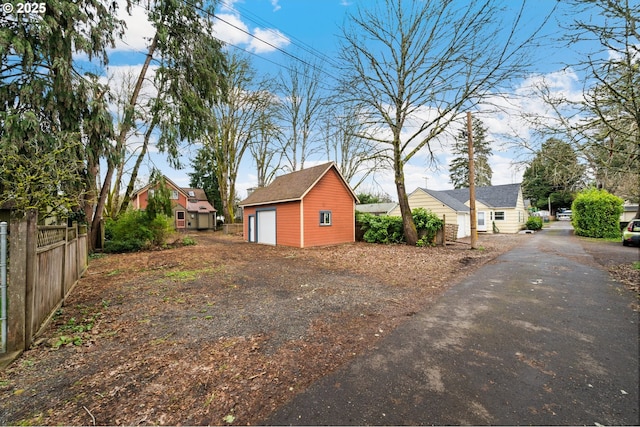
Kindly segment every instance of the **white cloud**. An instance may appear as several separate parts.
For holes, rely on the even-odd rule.
[[[127,13],[126,8],[126,2],[123,0],[118,0],[118,9],[117,16],[125,21],[126,25],[125,34],[123,40],[117,40],[115,51],[128,51],[145,52],[148,48],[150,41],[155,36],[155,29],[148,19],[147,12],[142,6],[133,4],[130,10],[131,14]]]
[[[220,19],[216,19],[214,25],[214,36],[224,42],[233,45],[242,45],[250,42],[251,38],[247,25],[235,14],[225,13],[215,15]]]
[[[281,49],[289,45],[291,40],[279,31],[274,29],[268,29],[256,28],[253,32],[253,37],[249,45],[249,50],[255,53],[266,53]]]
[[[271,0],[271,3],[273,7],[273,11],[276,12],[281,9],[281,6],[279,4],[279,0]]]

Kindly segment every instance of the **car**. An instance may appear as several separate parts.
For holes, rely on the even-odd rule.
[[[632,219],[629,223],[623,230],[622,240],[622,244],[625,246],[632,244],[640,245],[640,219]]]
[[[572,212],[571,210],[564,209],[561,211],[559,210],[556,215],[557,220],[564,220],[569,221],[571,220]]]

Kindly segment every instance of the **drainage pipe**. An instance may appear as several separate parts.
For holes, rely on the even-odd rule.
[[[1,308],[0,312],[1,332],[1,346],[0,353],[5,353],[7,346],[7,268],[7,222],[0,222],[0,304]]]

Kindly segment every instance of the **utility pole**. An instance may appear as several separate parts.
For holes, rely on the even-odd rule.
[[[472,123],[472,117],[470,112],[467,112],[467,131],[468,145],[469,167],[469,200],[470,216],[471,238],[471,249],[477,249],[477,242],[478,238],[477,233],[477,220],[475,200],[475,174],[474,161],[473,146]]]

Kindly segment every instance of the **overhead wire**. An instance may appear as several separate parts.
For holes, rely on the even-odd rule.
[[[277,28],[276,26],[260,17],[247,9],[239,6],[235,6],[229,3],[225,0],[219,0],[219,3],[223,5],[228,9],[234,11],[249,21],[250,21],[257,25],[265,26],[267,31],[277,36],[282,33],[284,35],[289,39],[294,41],[293,45],[296,45],[306,52],[315,57],[336,67],[339,65],[333,58],[307,44],[303,41]]]
[[[209,19],[213,18],[225,24],[270,47],[295,61],[304,65],[317,72],[325,75],[331,79],[337,81],[335,75],[313,63],[303,59],[264,39],[226,20],[215,13],[212,13],[196,5],[188,0],[180,0],[185,4],[194,8],[202,13],[206,14]],[[338,67],[337,62],[326,55],[312,48],[276,28],[278,34],[272,29],[276,27],[268,23],[272,28],[266,29],[276,35],[282,34],[288,38],[296,40],[295,45],[300,47],[306,52],[313,56],[320,61]],[[239,46],[216,37],[213,37],[217,40],[226,45],[262,60],[293,73],[302,73],[302,70],[291,67]],[[231,10],[240,14],[240,12],[224,1],[220,1]],[[137,3],[133,6],[142,8],[149,13],[149,7]],[[257,21],[261,18],[254,18],[246,17],[249,21],[262,25]],[[324,81],[316,81],[317,84],[327,90],[330,89],[324,85]],[[132,47],[132,50],[137,53],[144,54],[148,53]],[[312,80],[315,77],[308,75],[304,76]],[[122,43],[131,47],[127,42],[121,40]]]
[[[181,0],[186,4],[191,6],[205,14],[209,17],[216,19],[260,42],[274,49],[292,59],[311,68],[317,72],[322,73],[329,77],[336,80],[335,76],[323,68],[318,66],[315,64],[301,58],[262,38],[220,17],[219,14],[212,13],[194,4],[188,0]],[[318,53],[311,53],[317,58],[323,62],[328,62],[325,55],[319,56]],[[279,63],[278,65],[291,71],[295,71]],[[279,30],[278,31],[282,34],[286,35],[287,34]],[[310,48],[306,47],[305,49],[308,53]],[[278,35],[278,34],[271,29],[272,33]],[[337,65],[334,61],[332,65],[337,66]],[[243,51],[247,52],[244,48]]]

